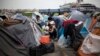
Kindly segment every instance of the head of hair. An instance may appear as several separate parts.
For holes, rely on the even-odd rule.
[[[95,17],[93,18],[97,19],[98,16],[100,16],[100,13],[97,14],[93,16]]]
[[[3,20],[8,18],[5,16],[0,16],[0,18],[4,19]]]
[[[48,20],[53,20],[53,18],[51,17],[49,17]]]
[[[36,15],[37,20],[39,18],[41,17],[38,15]]]
[[[52,25],[50,24],[48,24],[49,28],[52,28]]]

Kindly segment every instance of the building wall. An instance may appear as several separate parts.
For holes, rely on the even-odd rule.
[[[90,3],[95,5],[100,8],[100,0],[84,0],[83,3]]]

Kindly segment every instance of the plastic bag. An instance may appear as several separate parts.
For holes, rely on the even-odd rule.
[[[58,42],[58,46],[62,48],[65,47],[66,41],[66,40],[63,34],[62,34],[59,39]]]
[[[85,39],[82,45],[81,49],[83,52],[83,53],[87,54],[96,53],[100,53],[100,36],[99,36],[89,33],[89,34]]]

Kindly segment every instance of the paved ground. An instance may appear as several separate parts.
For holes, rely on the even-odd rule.
[[[55,52],[46,54],[42,56],[76,56],[75,53],[72,48],[59,48],[55,42]]]

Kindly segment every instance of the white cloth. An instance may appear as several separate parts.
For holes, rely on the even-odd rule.
[[[81,49],[83,52],[83,53],[87,54],[96,53],[100,53],[100,36],[95,35],[91,33],[89,33],[87,37],[85,39],[82,45]]]
[[[55,22],[53,21],[48,22],[52,25],[53,24],[55,24]]]
[[[53,29],[57,27],[55,27],[55,22],[54,21],[50,21],[46,24],[51,24],[53,28]]]
[[[42,28],[42,29],[47,30],[49,30],[49,27],[44,25]]]
[[[80,21],[76,24],[74,25],[77,26],[78,26],[82,24],[84,22]]]

